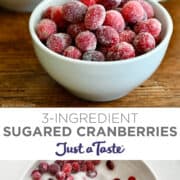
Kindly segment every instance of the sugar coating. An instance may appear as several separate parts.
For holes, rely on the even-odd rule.
[[[156,44],[154,37],[149,33],[147,32],[142,32],[138,34],[135,38],[133,42],[134,45],[136,49],[139,53],[144,53],[148,52],[153,49],[155,48]]]
[[[82,55],[81,51],[77,48],[74,46],[69,46],[64,50],[63,54],[64,56],[76,59],[80,59]]]
[[[96,37],[97,37],[99,43],[104,46],[111,46],[118,43],[119,41],[119,35],[117,31],[113,28],[109,26],[101,26],[101,27],[97,29],[96,33]]]
[[[89,7],[84,20],[86,28],[90,30],[96,30],[98,28],[103,25],[105,19],[106,13],[105,8],[101,5],[96,4],[96,5],[91,6]]]
[[[134,24],[143,20],[144,20],[145,17],[146,19],[146,14],[141,4],[137,1],[133,0],[134,1],[130,1],[125,4],[122,8],[121,12],[126,22]]]
[[[134,47],[130,44],[126,42],[123,42],[119,43],[115,45],[110,48],[108,53],[107,54],[107,60],[120,60],[127,59],[135,57],[135,51]]]
[[[44,12],[42,17],[45,18],[51,19],[51,12],[53,7],[51,6],[47,8]]]
[[[119,6],[121,2],[121,0],[99,0],[98,3],[102,4],[107,10],[112,9],[113,9]]]
[[[144,32],[148,32],[152,34],[155,39],[158,38],[161,32],[162,28],[162,26],[159,20],[155,18],[152,18],[148,19],[148,20],[137,23],[138,24],[134,27],[134,31],[137,33]]]
[[[67,33],[70,35],[71,35],[72,38],[74,38],[81,32],[85,31],[86,29],[84,23],[79,23],[75,24],[70,24],[67,29]]]
[[[105,20],[104,25],[110,26],[117,30],[118,33],[119,31],[119,33],[123,31],[125,27],[125,23],[124,19],[121,14],[121,13],[115,10],[110,10],[106,12],[106,16]]]
[[[94,51],[96,50],[92,51],[88,51],[83,54],[83,60],[94,61],[104,61],[105,59],[104,54],[102,52],[98,51]]]
[[[95,50],[97,45],[97,40],[95,35],[93,35],[95,34],[89,31],[82,31],[84,32],[80,32],[76,37],[75,41],[76,45],[80,50],[84,52],[87,51],[91,50]]]
[[[126,30],[122,31],[119,35],[119,37],[120,41],[118,42],[125,42],[132,43],[136,35],[136,33],[134,31],[130,30]]]
[[[63,11],[64,19],[68,21],[68,22],[75,23],[83,21],[85,15],[87,10],[87,6],[83,3],[82,3],[79,1],[72,1],[64,4],[62,9]]]
[[[155,15],[154,10],[151,4],[145,1],[142,1],[141,4],[143,7],[147,15],[147,18],[151,18],[154,17],[154,13]]]
[[[51,8],[51,16],[50,14],[51,20],[52,20],[56,23],[59,28],[64,28],[67,26],[67,22],[64,18],[63,15],[62,6],[55,6]]]
[[[96,0],[81,0],[81,2],[88,6],[92,6],[92,5],[96,4]]]
[[[70,46],[72,42],[72,40],[70,36],[70,35],[63,33],[57,33],[59,34],[54,34],[49,37],[46,44],[48,48],[55,52],[60,53],[62,53],[66,47]]]
[[[57,32],[57,27],[55,23],[53,23],[55,22],[49,19],[43,19],[37,24],[36,29],[36,31],[38,36],[40,40],[45,41],[47,40],[49,36]]]

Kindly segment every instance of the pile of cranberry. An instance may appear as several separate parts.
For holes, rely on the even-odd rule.
[[[52,176],[56,177],[57,180],[74,180],[73,174],[80,172],[85,172],[87,177],[91,178],[95,178],[97,175],[96,166],[100,164],[102,162],[99,160],[75,160],[56,160],[54,163],[50,164],[48,162],[44,161],[40,162],[38,166],[39,167],[32,171],[31,176],[33,180],[41,180],[43,175],[44,174],[49,174]],[[108,170],[112,170],[111,171],[115,169],[115,165],[113,161],[109,160],[106,161],[106,166]],[[137,179],[133,176],[131,176],[127,179],[130,180],[135,180]],[[120,180],[120,178],[116,177],[111,180]],[[48,178],[48,180],[55,180],[52,178]]]
[[[36,31],[39,38],[48,48],[57,53],[74,59],[80,59],[90,61],[109,61],[128,59],[148,52],[155,48],[160,39],[161,28],[161,23],[158,19],[154,17],[154,10],[150,3],[143,0],[73,0],[62,5],[49,7],[44,13],[39,23],[37,24]]]

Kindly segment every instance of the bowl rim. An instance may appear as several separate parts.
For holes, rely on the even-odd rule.
[[[84,61],[82,60],[69,58],[55,52],[54,52],[45,46],[39,39],[36,33],[34,26],[34,22],[37,18],[37,15],[41,15],[43,13],[44,5],[45,3],[48,9],[48,5],[51,1],[52,4],[52,0],[44,0],[36,6],[36,7],[33,11],[30,17],[29,24],[29,30],[31,37],[36,44],[37,45],[44,51],[45,51],[51,55],[52,56],[53,56],[60,61],[63,61],[71,63],[80,64],[94,65],[99,66],[97,65],[104,66],[118,64],[126,64],[135,62],[140,61],[147,58],[148,57],[152,54],[157,53],[161,49],[164,44],[168,43],[170,39],[173,32],[173,22],[171,17],[167,10],[159,3],[156,1],[152,0],[148,0],[152,5],[157,7],[164,15],[166,18],[167,23],[168,25],[166,34],[164,36],[163,40],[152,50],[142,55],[135,57],[127,59],[112,61],[105,61],[101,62],[95,61]]]

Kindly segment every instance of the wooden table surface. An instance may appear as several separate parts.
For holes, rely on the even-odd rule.
[[[155,107],[180,107],[180,7],[179,0],[169,0],[169,1],[162,3],[172,15],[174,23],[174,33],[168,50],[163,62],[160,67],[151,78],[144,83],[144,84],[137,88],[127,96],[112,102],[100,103],[93,103],[79,99],[72,95],[52,79],[49,76],[40,65],[35,55],[32,45],[28,30],[28,22],[30,14],[9,12],[0,8],[0,88],[0,106],[3,107],[137,107],[148,107],[146,106]]]

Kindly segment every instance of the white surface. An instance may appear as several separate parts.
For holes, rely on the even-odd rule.
[[[135,58],[131,60],[126,60],[111,62],[100,62],[78,61],[57,54],[53,52],[43,45],[38,38],[35,31],[35,27],[41,17],[41,15],[46,8],[52,5],[56,5],[60,3],[60,0],[45,0],[34,10],[30,19],[30,33],[32,37],[35,50],[36,54],[42,65],[49,74],[53,78],[76,96],[93,101],[108,101],[116,99],[126,95],[131,91],[142,83],[150,77],[158,67],[162,60],[166,51],[172,32],[173,27],[171,18],[166,10],[158,3],[153,0],[148,0],[154,8],[157,17],[162,23],[162,36],[163,40],[155,49],[150,52],[143,55]],[[62,4],[68,0],[61,0]]]
[[[156,172],[159,179],[157,180],[180,180],[180,161],[147,161],[151,166],[155,172]],[[19,180],[19,179],[28,167],[30,167],[33,162],[34,161],[0,161],[0,180]]]

